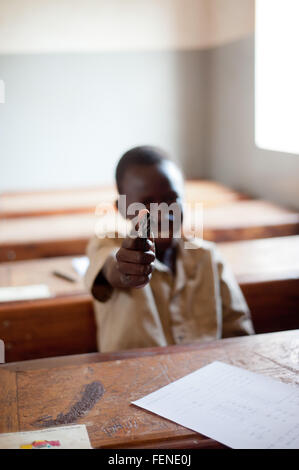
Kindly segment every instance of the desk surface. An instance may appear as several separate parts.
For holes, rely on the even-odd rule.
[[[76,272],[72,265],[73,256],[64,256],[60,257],[39,259],[0,263],[0,287],[8,286],[12,287],[39,284],[46,284],[49,288],[51,296],[55,297],[71,295],[83,293],[87,293],[83,280]],[[71,276],[75,282],[71,282],[53,275],[54,270]]]
[[[299,279],[299,236],[293,236],[245,241],[218,243],[217,246],[224,258],[231,267],[237,279],[240,284],[289,279]],[[77,294],[86,292],[83,280],[76,272],[72,265],[73,256],[60,257],[0,263],[0,286],[22,286],[42,283],[48,285],[52,296],[57,296]],[[76,281],[72,283],[53,275],[54,270],[71,275]]]
[[[88,240],[96,233],[101,232],[101,226],[106,226],[107,220],[112,224],[115,216],[112,212],[108,219],[102,220],[93,214],[72,214],[37,217],[25,217],[13,219],[0,219],[0,261],[6,261],[16,259],[27,259],[66,255],[75,255],[84,254]],[[213,207],[205,209],[203,213],[203,237],[208,240],[219,242],[294,235],[299,235],[299,214],[266,201],[258,200],[240,201],[227,204],[221,207]],[[202,225],[199,219],[196,226],[196,234],[202,235],[201,231]]]
[[[278,237],[262,239],[233,242],[218,243],[217,246],[225,260],[229,263],[240,285],[241,284],[264,282],[268,282],[278,280],[299,279],[299,236],[294,235],[289,237]]]
[[[95,354],[62,358],[41,360],[0,366],[0,432],[14,432],[67,424],[86,424],[92,446],[99,448],[109,447],[126,448],[182,448],[193,447],[204,448],[220,446],[216,442],[160,417],[133,406],[129,403],[213,361],[218,360],[248,369],[287,383],[298,384],[299,344],[299,330],[295,331],[230,339],[201,344],[131,351],[108,354]],[[89,392],[96,392],[93,396]]]
[[[0,244],[5,245],[13,242],[18,243],[25,243],[48,242],[60,240],[85,239],[88,240],[95,232],[95,228],[99,225],[100,219],[93,214],[67,214],[67,215],[21,218],[6,220],[0,220]],[[299,224],[299,214],[282,207],[266,201],[258,200],[250,200],[248,201],[239,201],[220,207],[209,208],[203,211],[203,216],[204,232],[209,233],[215,231],[246,230],[250,231],[256,228],[278,227],[284,225],[296,225],[298,230]],[[204,238],[215,240],[212,234],[210,238]]]

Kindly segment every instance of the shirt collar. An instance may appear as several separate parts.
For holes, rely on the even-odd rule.
[[[174,292],[180,291],[184,287],[186,283],[186,275],[184,265],[184,248],[183,246],[184,240],[180,239],[177,247],[176,268],[176,273],[174,279]],[[166,272],[172,275],[170,269],[163,263],[156,258],[154,264],[155,269],[161,272]]]

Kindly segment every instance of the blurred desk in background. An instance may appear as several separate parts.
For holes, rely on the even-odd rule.
[[[101,227],[115,227],[115,215],[113,211],[107,218],[100,218],[93,214],[73,214],[36,217],[26,217],[11,219],[0,219],[0,262],[7,261],[70,255],[80,255],[85,254],[86,246],[90,238],[96,233],[101,232]],[[244,200],[225,204],[219,207],[213,207],[205,208],[203,212],[203,235],[204,239],[216,242],[243,240],[280,236],[299,235],[299,214],[266,201],[256,200]],[[202,225],[190,226],[191,230],[195,230],[200,236]]]
[[[9,192],[0,194],[0,218],[36,217],[37,216],[71,214],[82,213],[93,214],[98,204],[102,202],[113,204],[117,198],[117,191],[115,185],[107,185],[96,187],[53,190],[35,191]],[[224,204],[246,198],[246,196],[215,181],[201,180],[187,180],[185,186],[185,193],[186,201],[191,203],[202,202],[207,207],[211,207]]]
[[[18,286],[44,284],[49,286],[51,298],[0,303],[0,337],[5,340],[7,361],[25,360],[42,357],[91,352],[96,350],[96,330],[91,296],[86,292],[83,281],[73,268],[72,261],[73,257],[60,257],[54,258],[4,263],[0,263],[0,286]],[[217,244],[221,253],[230,265],[243,292],[250,308],[254,325],[257,333],[261,333],[299,328],[299,236]],[[72,283],[53,275],[54,269],[69,275],[76,280]]]

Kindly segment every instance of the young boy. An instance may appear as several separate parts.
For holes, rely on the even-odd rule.
[[[213,243],[195,239],[190,242],[192,249],[185,249],[184,238],[175,238],[174,221],[172,217],[164,213],[157,221],[157,231],[155,239],[126,236],[126,238],[92,238],[87,249],[90,263],[86,276],[86,283],[94,298],[96,320],[98,327],[98,347],[101,352],[204,341],[233,336],[245,335],[254,333],[248,308],[239,287],[226,264],[222,260]],[[175,164],[159,149],[144,146],[134,148],[122,156],[116,170],[116,181],[119,194],[126,195],[126,209],[133,203],[140,202],[149,210],[152,203],[176,204],[182,210],[182,203],[184,182],[182,174]],[[170,229],[167,237],[161,230],[164,217],[168,218]],[[133,219],[125,213],[125,217]]]

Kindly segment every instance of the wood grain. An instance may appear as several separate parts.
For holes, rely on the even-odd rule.
[[[17,376],[12,372],[0,369],[0,433],[9,432],[15,432],[19,430],[19,424],[17,402]]]
[[[19,430],[30,430],[59,423],[64,420],[69,420],[70,412],[75,408],[79,411],[73,414],[73,423],[85,424],[93,447],[100,448],[164,448],[168,447],[181,448],[186,446],[202,448],[217,447],[217,443],[158,416],[135,407],[129,403],[215,360],[222,361],[251,370],[287,383],[298,384],[299,331],[288,332],[224,340],[198,345],[190,345],[188,350],[175,345],[171,354],[161,354],[157,351],[150,356],[143,356],[143,350],[139,351],[139,357],[101,362],[101,355],[98,355],[98,361],[46,368],[45,360],[42,369],[22,370],[20,363],[18,371],[8,371],[17,377],[17,400],[19,420]],[[92,403],[84,405],[88,385],[100,383],[104,390],[104,394],[99,394]],[[2,382],[7,381],[7,375],[2,374],[8,370],[1,367],[0,374]],[[85,410],[85,414],[80,413],[80,408]]]
[[[84,294],[33,301],[17,302],[7,305],[0,312],[0,335],[5,344],[5,356],[7,361],[23,360],[41,357],[92,352],[97,350],[96,343],[96,328],[91,299],[89,295]]]
[[[198,342],[189,344],[177,345],[171,345],[162,347],[142,348],[104,353],[95,352],[93,353],[52,357],[23,361],[13,362],[0,365],[0,370],[21,371],[29,370],[46,369],[76,365],[86,365],[92,363],[122,360],[143,357],[151,357],[160,355],[190,352],[190,351],[213,350],[221,345],[222,354],[226,354],[225,351],[233,349],[238,346],[241,340],[242,344],[255,348],[259,348],[268,341],[268,349],[270,346],[269,337],[273,348],[279,349],[280,358],[283,358],[283,349],[287,337],[292,342],[298,339],[298,330],[291,331],[263,334],[246,337],[235,337],[222,339],[221,342],[217,340],[206,342]],[[291,359],[296,362],[297,358],[294,354]],[[287,362],[289,359],[288,350],[286,350],[286,354]],[[286,361],[282,363],[286,366]]]

